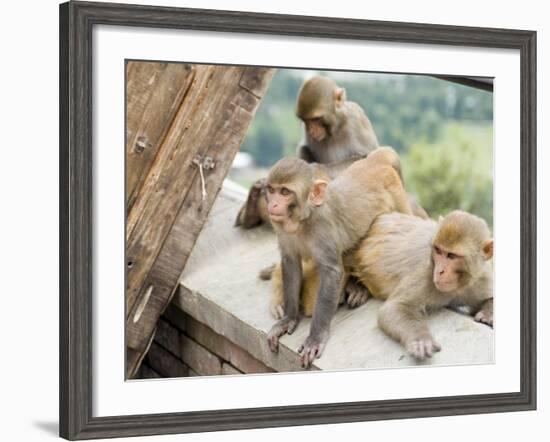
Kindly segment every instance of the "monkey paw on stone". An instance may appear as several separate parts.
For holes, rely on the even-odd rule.
[[[369,290],[360,282],[356,279],[350,277],[346,285],[345,290],[346,298],[346,302],[349,308],[356,308],[366,303],[370,295]]]
[[[285,334],[292,334],[296,328],[298,324],[298,319],[283,318],[272,326],[267,338],[269,347],[272,352],[278,352],[279,338]]]
[[[440,351],[441,347],[433,338],[429,337],[423,337],[410,340],[406,345],[406,349],[411,356],[418,360],[423,360],[426,358],[430,358],[435,353]]]
[[[493,325],[493,313],[487,311],[481,310],[474,315],[474,320],[481,323],[487,324],[487,325],[492,327]]]
[[[301,356],[301,364],[303,368],[309,368],[313,362],[316,358],[320,358],[326,346],[328,336],[323,338],[319,337],[313,337],[310,335],[299,348],[298,352]]]

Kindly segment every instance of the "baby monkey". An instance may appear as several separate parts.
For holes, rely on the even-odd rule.
[[[430,357],[442,348],[432,336],[425,319],[425,313],[447,306],[468,306],[475,320],[493,326],[493,273],[492,268],[493,242],[488,226],[481,218],[462,211],[454,211],[437,222],[396,213],[382,215],[375,220],[367,235],[354,250],[345,255],[346,270],[363,284],[356,284],[355,289],[386,301],[379,311],[378,324],[385,333],[402,344],[411,355],[420,360]],[[315,301],[318,276],[314,269],[308,268],[302,288],[302,304],[305,311]],[[280,277],[277,269],[273,272],[274,288],[271,311],[278,312],[283,310],[282,292],[278,288]]]
[[[313,260],[319,275],[319,284],[309,336],[299,349],[302,365],[309,368],[314,359],[321,356],[329,336],[330,323],[337,307],[345,282],[343,255],[365,236],[372,222],[378,215],[396,211],[411,214],[411,208],[401,180],[399,158],[392,148],[379,148],[366,158],[355,162],[334,180],[319,179],[319,166],[312,165],[299,158],[284,158],[273,166],[266,181],[266,194],[267,210],[277,235],[282,258],[281,269],[285,316],[273,326],[268,335],[268,342],[272,351],[277,351],[279,337],[294,331],[300,319],[299,302],[303,277],[302,260]]]

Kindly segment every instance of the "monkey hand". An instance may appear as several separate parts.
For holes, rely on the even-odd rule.
[[[260,179],[255,182],[250,189],[248,199],[248,203],[250,204],[257,205],[258,201],[259,200],[266,183],[266,179],[264,178],[265,179]]]
[[[346,298],[346,302],[349,308],[356,308],[366,303],[370,294],[368,289],[361,283],[357,279],[350,277],[347,283],[345,288]]]
[[[260,179],[254,183],[250,190],[246,201],[242,208],[239,211],[233,227],[241,227],[245,229],[249,229],[256,226],[262,222],[259,206],[259,200],[262,194],[262,192],[265,186],[265,179]]]
[[[316,358],[320,358],[326,346],[328,339],[328,332],[323,336],[314,336],[310,334],[303,344],[299,347],[298,351],[301,355],[301,364],[303,368],[309,368],[313,362]]]
[[[486,324],[492,327],[493,325],[493,313],[492,311],[484,310],[479,310],[474,317],[474,320],[478,322]]]
[[[441,346],[430,336],[419,336],[421,337],[416,337],[408,341],[405,346],[409,354],[418,360],[423,360],[428,357],[429,359],[435,353],[441,351]]]
[[[298,324],[299,320],[285,317],[273,325],[271,329],[268,334],[267,338],[269,347],[272,352],[277,352],[278,350],[279,338],[285,334],[285,333],[292,334],[296,328]]]

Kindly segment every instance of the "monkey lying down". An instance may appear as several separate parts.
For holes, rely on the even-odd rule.
[[[353,290],[366,297],[370,294],[385,301],[379,312],[378,321],[380,328],[393,339],[401,343],[412,356],[420,360],[430,356],[442,348],[431,334],[424,316],[428,311],[447,306],[468,306],[475,320],[493,326],[493,276],[491,259],[493,254],[493,241],[486,223],[480,218],[462,211],[454,211],[438,222],[396,213],[380,215],[374,222],[367,235],[354,250],[345,255],[346,270],[363,284],[354,284]],[[312,261],[304,262],[301,302],[304,314],[309,316],[313,313],[319,285],[319,274]],[[272,312],[277,316],[283,315],[285,305],[283,296],[281,267],[277,266],[272,273],[274,288],[272,299]]]
[[[281,254],[281,268],[284,305],[284,316],[272,327],[268,335],[268,342],[272,351],[277,351],[280,336],[294,331],[300,319],[299,305],[303,276],[302,259],[311,259],[315,262],[319,277],[319,288],[315,303],[309,335],[299,350],[303,367],[309,367],[315,358],[320,357],[328,340],[330,324],[339,302],[339,298],[346,280],[344,270],[343,255],[364,237],[374,219],[382,213],[397,212],[413,214],[400,175],[399,158],[392,148],[379,148],[364,159],[356,161],[332,181],[328,182],[321,167],[310,164],[299,158],[284,158],[274,165],[270,172],[265,185],[267,208],[271,222],[277,235]]]

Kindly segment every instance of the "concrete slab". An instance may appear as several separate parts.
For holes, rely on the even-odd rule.
[[[279,260],[279,254],[274,233],[268,228],[262,227],[246,231],[233,227],[233,222],[245,196],[243,191],[231,185],[224,187],[220,193],[183,273],[179,290],[173,302],[183,310],[249,352],[253,356],[278,371],[292,371],[301,370],[297,349],[307,336],[311,319],[303,319],[294,335],[282,337],[279,353],[275,354],[269,350],[266,341],[267,333],[275,321],[269,311],[270,282],[261,281],[258,277],[259,270]],[[371,299],[363,306],[353,311],[342,305],[333,320],[330,340],[322,357],[316,361],[313,369],[332,370],[367,368],[382,368],[430,365],[486,364],[494,361],[494,334],[491,328],[473,321],[471,317],[445,309],[429,317],[430,326],[434,335],[442,346],[442,350],[426,362],[419,363],[405,353],[402,347],[385,335],[376,325],[377,312],[381,304],[378,300]]]

